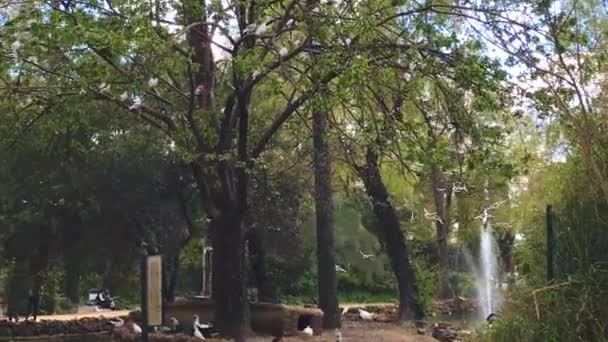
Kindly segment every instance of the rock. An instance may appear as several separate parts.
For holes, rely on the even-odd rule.
[[[414,320],[415,327],[420,328],[424,328],[429,324],[425,321],[421,320],[416,320],[415,322]]]
[[[472,335],[471,331],[458,329],[453,327],[448,323],[438,322],[433,327],[432,337],[440,341],[445,342],[459,342],[465,337]]]
[[[378,314],[373,317],[373,319],[374,321],[384,323],[389,323],[393,321],[393,317],[387,314]]]
[[[450,329],[445,329],[435,328],[432,333],[432,337],[440,341],[445,342],[452,342],[457,341],[458,337],[458,334],[454,331]]]

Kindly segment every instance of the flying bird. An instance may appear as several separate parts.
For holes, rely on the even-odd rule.
[[[425,218],[439,222],[440,224],[444,224],[443,223],[442,219],[438,216],[436,212],[429,212],[426,208],[422,208],[424,209],[424,214]]]
[[[336,272],[347,272],[344,268],[339,265],[335,265],[335,268]]]
[[[359,251],[363,259],[370,259],[375,257],[375,255],[371,254],[365,254],[364,252],[360,250],[361,251]]]
[[[155,88],[158,84],[158,78],[150,78],[148,81],[148,87],[151,88]]]
[[[457,183],[453,185],[452,190],[453,193],[466,192],[467,192],[467,187],[463,184],[459,183]]]

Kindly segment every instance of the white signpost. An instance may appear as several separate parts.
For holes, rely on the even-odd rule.
[[[162,257],[159,255],[154,255],[152,256],[148,256],[147,261],[147,304],[147,322],[149,326],[161,326],[163,322],[162,311]]]

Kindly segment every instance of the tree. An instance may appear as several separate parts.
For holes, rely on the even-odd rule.
[[[324,311],[324,328],[338,328],[340,324],[340,314],[338,309],[336,267],[334,241],[334,209],[331,180],[331,157],[327,139],[328,121],[327,112],[317,109],[313,114],[314,165],[315,181],[315,207],[317,243],[319,307]]]
[[[20,66],[34,73],[47,76],[53,82],[73,91],[81,89],[87,96],[111,103],[119,110],[133,114],[167,135],[165,139],[183,151],[196,181],[205,211],[211,219],[210,225],[213,233],[214,267],[224,272],[214,272],[214,292],[216,324],[223,334],[241,339],[248,329],[248,319],[245,290],[243,219],[247,210],[248,170],[264,151],[274,134],[293,113],[317,91],[316,87],[304,84],[285,87],[292,95],[282,102],[283,109],[276,114],[264,114],[255,130],[250,125],[251,114],[256,114],[255,109],[250,106],[254,88],[271,74],[283,70],[312,43],[308,38],[299,44],[285,43],[288,53],[284,54],[270,42],[281,39],[297,29],[289,21],[301,21],[303,12],[293,4],[268,17],[267,10],[274,10],[271,4],[256,5],[252,2],[228,8],[185,0],[173,8],[177,13],[175,20],[165,19],[169,6],[161,1],[154,5],[117,3],[107,8],[97,7],[94,2],[76,3],[54,2],[51,10],[33,5],[21,8],[20,16],[10,21],[10,33],[20,34],[26,16],[35,21],[31,39],[19,53]],[[25,55],[46,51],[47,47],[34,48],[29,45],[53,29],[41,24],[42,18],[49,18],[51,27],[66,27],[45,45],[69,55],[69,61],[57,62],[63,58],[55,54],[36,56],[38,61],[27,60]],[[212,46],[219,46],[231,56],[226,65],[213,59]],[[214,40],[215,33],[223,35],[230,43],[230,47],[223,46]],[[321,85],[337,76],[337,71],[322,74]],[[167,28],[167,23],[181,28],[176,32]],[[83,34],[76,36],[65,33],[75,29]],[[186,41],[179,41],[180,32],[185,32]],[[21,41],[16,38],[11,41],[17,48]],[[236,29],[236,36],[231,36],[231,29]],[[250,63],[254,59],[260,59],[260,63]],[[105,34],[109,29],[113,35]]]
[[[364,133],[358,136],[370,136],[372,140],[359,142],[353,138],[353,134],[341,137],[346,160],[364,184],[365,190],[370,199],[375,217],[378,222],[379,234],[391,261],[391,265],[397,281],[399,293],[399,320],[420,319],[423,315],[423,310],[419,298],[417,284],[409,250],[395,209],[380,171],[380,157],[385,153],[395,134],[395,128],[402,119],[404,98],[402,94],[403,89],[398,85],[394,88],[375,90],[367,89],[369,98],[359,98],[359,107],[352,105],[350,113],[364,110],[369,105],[374,109],[379,110],[382,115],[376,123],[371,115],[370,123],[364,123],[365,117],[356,121],[362,126],[354,128]],[[363,156],[358,157],[358,149]],[[365,130],[368,126],[372,130]],[[356,143],[362,144],[357,147]]]
[[[598,1],[546,1],[529,8],[521,8],[517,10],[519,20],[504,21],[488,27],[490,41],[509,55],[505,63],[510,66],[522,66],[523,70],[514,83],[518,90],[519,95],[527,100],[522,102],[522,107],[541,118],[553,118],[561,122],[570,134],[569,141],[581,151],[584,162],[595,175],[606,201],[608,201],[608,174],[603,166],[607,159],[606,155],[595,148],[605,142],[604,126],[600,124],[605,116],[605,107],[596,95],[598,88],[606,87],[601,76],[605,67],[605,54],[606,41],[604,34],[606,23],[606,8],[597,2]]]

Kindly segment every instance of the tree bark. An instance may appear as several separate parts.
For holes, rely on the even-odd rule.
[[[65,260],[65,281],[64,279],[65,292],[67,299],[69,299],[72,304],[77,305],[80,301],[80,274],[79,265],[73,260]]]
[[[423,318],[423,310],[419,298],[419,293],[415,275],[408,249],[395,209],[390,200],[388,192],[380,173],[377,153],[369,146],[366,155],[366,166],[356,168],[364,183],[367,194],[372,201],[373,210],[380,225],[380,231],[384,241],[398,285],[399,295],[399,310],[398,319],[402,321]]]
[[[178,254],[165,257],[165,261],[163,281],[163,297],[166,302],[175,302],[175,294],[177,285],[177,281],[179,273],[179,265],[180,251]]]
[[[266,243],[262,232],[257,227],[251,229],[248,235],[248,244],[251,261],[251,265],[255,279],[256,287],[258,291],[258,300],[261,302],[267,302],[272,303],[277,302],[277,298],[278,296],[276,287],[269,280],[267,266],[267,262]]]
[[[238,341],[244,341],[245,337],[249,332],[249,309],[246,291],[246,278],[245,257],[244,238],[242,226],[243,222],[243,214],[236,212],[224,212],[211,220],[212,229],[219,234],[214,234],[213,277],[213,291],[212,295],[214,302],[214,323],[224,337],[233,338]]]
[[[514,261],[513,248],[515,239],[515,235],[507,230],[499,237],[498,242],[502,266],[502,278],[506,277],[507,282],[509,286],[513,286],[515,282],[514,273]]]
[[[436,236],[439,258],[439,291],[438,296],[443,299],[451,297],[449,281],[449,258],[448,239],[449,233],[448,198],[451,194],[447,191],[451,191],[446,186],[443,172],[440,167],[433,165],[431,172],[431,182],[433,189],[434,202],[436,210],[437,218],[435,221],[436,231]]]
[[[332,195],[331,174],[331,162],[329,148],[327,141],[327,113],[316,110],[313,114],[313,126],[314,162],[316,231],[317,237],[318,283],[319,306],[324,313],[323,324],[324,329],[332,329],[340,327],[340,316],[337,295],[337,280],[335,266],[334,233],[334,208]]]

